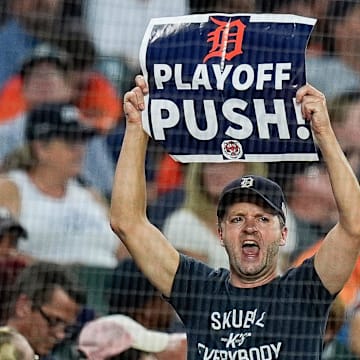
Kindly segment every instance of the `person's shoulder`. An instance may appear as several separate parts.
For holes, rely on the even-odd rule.
[[[15,179],[16,180],[24,180],[28,178],[26,172],[20,169],[13,169],[1,174],[0,175],[0,183],[3,187],[3,184],[8,182],[13,183]]]
[[[3,85],[0,92],[0,124],[5,123],[12,122],[12,119],[16,118],[20,114],[25,111],[27,107],[26,100],[24,96],[22,91],[23,83],[22,79],[19,75],[15,74],[10,77]]]
[[[84,200],[86,199],[91,202],[98,205],[105,210],[109,209],[108,208],[108,203],[106,199],[101,192],[100,192],[95,188],[94,187],[82,184],[78,179],[74,178],[69,180],[68,185],[68,190],[70,195],[72,196],[76,196],[81,198]]]
[[[114,88],[111,82],[104,74],[99,71],[92,71],[88,78],[89,84],[89,86],[97,88],[109,88],[114,89]]]

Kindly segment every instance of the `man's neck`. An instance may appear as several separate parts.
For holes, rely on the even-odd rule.
[[[258,278],[259,279],[245,278],[246,277],[240,275],[233,271],[230,272],[230,284],[235,287],[242,288],[253,288],[262,286],[267,284],[274,280],[274,279],[280,275],[279,270],[278,272],[277,266],[275,269],[263,276]]]

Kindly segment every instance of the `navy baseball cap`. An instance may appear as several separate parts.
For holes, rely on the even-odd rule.
[[[27,117],[25,134],[27,141],[38,140],[48,140],[54,138],[59,138],[67,140],[86,140],[96,134],[96,130],[92,127],[88,126],[84,123],[79,109],[75,106],[69,103],[48,103],[40,106],[29,111]]]
[[[19,238],[20,237],[27,238],[27,232],[24,227],[20,224],[10,212],[7,208],[3,207],[0,207],[0,235],[5,235],[3,234],[9,231],[15,231]]]
[[[244,175],[225,186],[220,196],[217,209],[217,216],[221,219],[224,215],[228,206],[241,201],[256,203],[259,200],[279,214],[285,223],[286,217],[286,203],[284,194],[280,186],[275,182],[262,176],[250,175]]]

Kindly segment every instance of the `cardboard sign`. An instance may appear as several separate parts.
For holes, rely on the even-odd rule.
[[[143,128],[154,140],[162,143],[165,148],[178,162],[256,161],[260,162],[283,161],[316,161],[318,157],[309,125],[302,117],[300,107],[295,100],[296,90],[306,83],[305,72],[305,52],[308,41],[316,19],[290,15],[258,14],[202,14],[177,17],[153,19],[148,25],[140,51],[140,61],[143,73],[149,84],[150,92],[146,99],[146,108],[143,114]]]

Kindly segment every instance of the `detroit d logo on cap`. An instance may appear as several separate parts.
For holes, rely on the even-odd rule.
[[[254,183],[254,178],[250,177],[246,177],[241,179],[240,187],[243,188],[249,188],[253,187]]]

